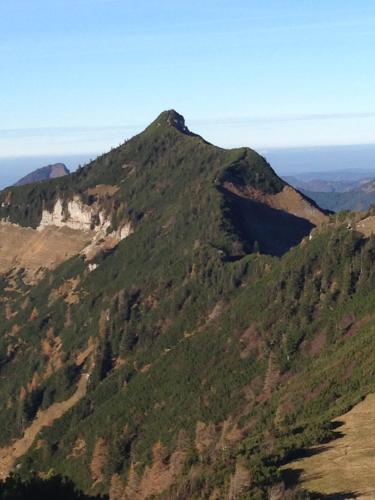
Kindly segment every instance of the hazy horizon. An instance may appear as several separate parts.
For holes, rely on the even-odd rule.
[[[259,2],[254,0],[211,0],[180,3],[170,0],[149,1],[143,0],[55,0],[51,3],[46,0],[13,0],[0,4],[0,23],[1,33],[0,56],[4,70],[0,83],[0,153],[1,157],[84,154],[88,151],[105,151],[139,131],[165,109],[174,108],[185,116],[188,126],[213,143],[226,147],[249,145],[255,148],[284,148],[375,143],[375,68],[371,63],[375,46],[375,4],[369,0],[361,0],[354,4],[340,1],[305,3],[296,0]]]

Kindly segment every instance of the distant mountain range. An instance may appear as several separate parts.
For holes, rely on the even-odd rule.
[[[298,189],[303,190],[329,193],[336,192],[346,192],[355,189],[358,185],[358,181],[343,181],[327,180],[320,178],[316,178],[309,180],[300,178],[296,176],[288,176],[283,178],[290,184]]]
[[[286,181],[312,199],[321,207],[333,211],[350,210],[357,211],[366,210],[375,203],[375,183],[374,172],[360,169],[354,170],[350,170],[316,173],[308,173],[299,175],[283,177]]]
[[[260,151],[273,166],[280,176],[301,176],[303,173],[305,180],[314,178],[343,180],[354,179],[361,177],[375,177],[375,144],[368,145],[332,146],[289,148],[272,148]]]
[[[357,211],[365,211],[375,204],[375,192],[369,193],[361,191],[335,192],[317,192],[305,190],[301,190],[301,192],[313,200],[320,206],[325,209],[335,212],[339,212],[344,210]]]
[[[16,186],[24,185],[37,182],[41,182],[49,179],[61,177],[69,174],[70,173],[68,169],[65,164],[61,163],[57,163],[39,168],[30,173],[23,177],[14,184]]]

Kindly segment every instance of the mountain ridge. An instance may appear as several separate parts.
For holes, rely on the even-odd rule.
[[[39,417],[57,404],[71,401],[84,374],[89,374],[85,395],[50,425],[41,428],[27,452],[14,463],[19,476],[26,479],[31,469],[45,476],[51,470],[68,477],[87,494],[109,494],[112,500],[128,498],[267,498],[274,490],[288,488],[277,469],[299,448],[333,436],[329,421],[373,388],[370,371],[366,372],[365,350],[352,347],[373,342],[371,322],[366,321],[374,307],[373,286],[374,239],[354,230],[345,218],[331,217],[279,178],[265,159],[249,148],[226,150],[212,146],[195,134],[181,133],[182,121],[168,123],[168,114],[140,134],[71,175],[33,185],[9,188],[0,193],[0,215],[6,228],[15,224],[35,233],[64,229],[89,238],[99,247],[93,252],[78,252],[53,268],[42,270],[36,283],[29,283],[17,261],[2,273],[0,283],[0,397],[8,403],[0,411],[0,455],[12,442],[21,443]],[[353,384],[345,376],[349,359],[358,363],[352,369]],[[132,228],[110,245],[106,243],[126,226]],[[314,224],[307,216],[319,218]]]
[[[133,158],[137,153],[137,148],[149,149],[152,156],[152,147],[158,156],[163,155],[163,161],[166,169],[170,169],[170,174],[164,174],[162,169],[156,174],[160,179],[165,175],[177,176],[179,172],[174,172],[170,163],[171,155],[166,151],[167,143],[171,149],[180,150],[178,162],[184,161],[185,149],[189,154],[197,156],[197,148],[202,148],[202,153],[208,158],[215,158],[216,166],[212,173],[206,164],[200,171],[204,171],[211,190],[226,182],[226,176],[230,174],[239,186],[243,186],[250,182],[255,190],[245,196],[257,202],[257,190],[264,192],[269,196],[263,198],[262,203],[269,206],[267,218],[274,231],[278,227],[271,220],[281,216],[283,211],[289,212],[287,203],[277,201],[276,195],[283,190],[286,185],[276,174],[264,158],[248,148],[225,150],[209,144],[199,136],[189,131],[185,124],[184,118],[175,111],[171,110],[164,112],[143,132],[110,153],[103,156],[86,167],[68,176],[42,184],[39,189],[24,187],[22,191],[11,189],[7,189],[0,193],[0,217],[14,223],[36,228],[41,222],[43,210],[52,211],[60,196],[62,205],[66,207],[75,189],[79,190],[79,195],[85,204],[89,199],[89,190],[100,184],[107,185],[117,185],[120,179],[120,191],[108,199],[119,199],[118,203],[124,207],[123,181],[127,171],[135,173],[136,169]],[[300,206],[294,206],[290,213],[290,223],[295,222],[297,232],[305,236],[313,226],[305,225],[303,230],[302,219],[306,218],[311,225],[324,219],[324,212],[301,195]],[[255,240],[267,238],[265,234],[256,229],[253,236],[247,231],[248,245],[253,245]],[[144,156],[142,168],[152,176],[152,162],[148,164],[148,158]],[[201,174],[193,164],[190,168],[189,185],[194,181],[194,176]],[[117,156],[121,162],[125,162],[125,167],[107,160]],[[266,245],[268,251],[272,251],[269,241]],[[176,178],[176,186],[180,184],[180,180]],[[298,241],[292,237],[290,243]],[[276,252],[284,251],[275,247]],[[144,177],[145,173],[140,173],[139,177]],[[98,200],[99,205],[104,201]],[[230,198],[233,201],[233,192]],[[143,182],[147,184],[146,177]],[[280,203],[281,211],[278,213]],[[304,209],[310,205],[309,210]],[[279,198],[284,198],[280,193]]]

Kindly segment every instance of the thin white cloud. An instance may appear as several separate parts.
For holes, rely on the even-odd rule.
[[[375,112],[349,112],[345,113],[319,113],[287,115],[261,116],[224,117],[210,118],[205,118],[194,120],[191,122],[197,124],[212,125],[249,125],[261,123],[275,123],[309,121],[343,120],[358,119],[375,118]]]
[[[375,142],[374,128],[375,124],[375,112],[321,113],[306,113],[286,115],[246,116],[187,117],[187,124],[191,130],[200,134],[213,143],[226,147],[249,145],[255,147],[272,147],[314,146],[332,144],[346,144],[371,143]],[[0,157],[49,154],[75,154],[90,151],[98,153],[106,151],[143,130],[149,123],[138,121],[117,125],[91,126],[87,125],[75,126],[53,126],[40,128],[0,129]]]
[[[273,123],[311,121],[342,120],[358,119],[375,118],[375,111],[373,112],[319,113],[306,113],[286,115],[244,116],[231,116],[196,118],[188,119],[188,126],[192,127],[202,125],[206,126],[247,125],[262,123]],[[89,125],[69,126],[53,126],[21,128],[6,128],[0,129],[1,138],[12,137],[12,138],[23,137],[36,137],[45,135],[58,137],[67,134],[74,134],[78,136],[84,134],[117,132],[126,131],[132,132],[134,130],[143,128],[148,125],[139,121],[135,122],[118,125],[113,125],[93,126]]]

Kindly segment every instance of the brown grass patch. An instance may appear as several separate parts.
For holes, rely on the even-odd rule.
[[[50,306],[60,298],[64,298],[65,302],[70,305],[75,304],[79,302],[79,296],[76,290],[80,282],[80,276],[76,276],[75,278],[72,278],[64,282],[59,288],[53,289],[50,293],[48,301],[48,305]]]
[[[92,188],[87,188],[87,193],[92,196],[95,196],[99,198],[111,197],[119,191],[119,186],[100,184]]]
[[[74,458],[72,459],[78,458],[85,454],[86,450],[86,443],[84,439],[82,438],[77,438],[77,439],[68,458]]]
[[[326,333],[325,331],[321,331],[321,332],[317,334],[311,342],[309,352],[311,356],[315,356],[319,354],[322,350],[326,343]]]
[[[41,231],[30,228],[22,227],[8,223],[0,222],[0,275],[14,269],[25,268],[25,273],[24,278],[26,282],[33,283],[39,280],[43,275],[42,269],[53,269],[59,264],[81,251],[91,239],[91,232],[78,231],[67,228],[47,227]]]
[[[91,462],[90,467],[91,475],[93,483],[93,488],[99,483],[104,482],[105,476],[104,472],[108,461],[108,446],[106,440],[103,438],[98,438],[96,441]]]
[[[166,450],[162,443],[159,442],[154,445],[152,452],[153,458],[151,466],[146,466],[144,473],[140,479],[137,475],[135,465],[131,466],[129,473],[127,486],[122,498],[138,500],[149,498],[153,498],[154,496],[161,495],[171,487],[177,480],[183,469],[187,455],[185,451],[177,448],[168,459]]]
[[[249,328],[247,328],[240,338],[240,342],[243,347],[243,349],[240,354],[241,359],[245,359],[249,357],[253,354],[256,358],[260,359],[262,354],[262,347],[263,343],[258,329],[257,328],[256,324],[252,324]]]
[[[342,436],[331,442],[323,445],[312,447],[308,457],[297,460],[285,466],[284,469],[300,470],[303,487],[311,491],[315,491],[323,495],[337,495],[341,492],[352,492],[356,494],[355,498],[366,498],[371,499],[375,498],[375,476],[374,472],[375,454],[375,436],[374,432],[375,408],[375,394],[370,394],[365,400],[358,404],[350,411],[333,421],[343,424],[338,428]]]

